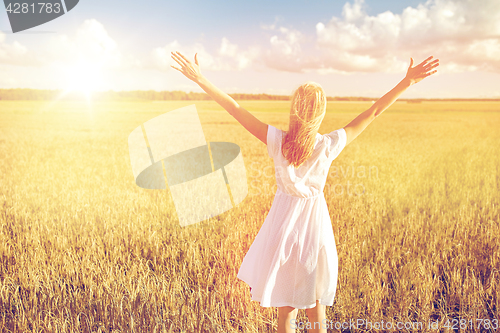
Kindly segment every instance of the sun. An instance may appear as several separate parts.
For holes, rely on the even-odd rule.
[[[97,91],[101,90],[103,83],[103,73],[102,66],[98,63],[94,63],[87,61],[81,60],[67,67],[66,72],[65,94],[74,92],[82,94],[89,102],[92,98],[92,95]]]

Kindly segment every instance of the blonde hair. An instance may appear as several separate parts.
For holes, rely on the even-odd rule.
[[[293,94],[291,104],[289,128],[282,142],[282,152],[284,157],[288,160],[290,164],[297,168],[301,166],[313,153],[316,135],[326,112],[326,108],[327,100],[323,88],[318,84],[314,82],[306,82],[297,88]]]

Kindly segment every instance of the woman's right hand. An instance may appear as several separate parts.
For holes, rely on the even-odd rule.
[[[196,53],[194,57],[194,63],[187,59],[184,55],[177,51],[171,53],[172,58],[179,64],[180,68],[174,66],[170,66],[183,74],[189,79],[197,83],[199,82],[202,76]]]
[[[431,70],[439,66],[439,59],[436,59],[430,62],[429,61],[434,57],[431,56],[425,60],[421,63],[413,67],[413,58],[410,58],[410,65],[408,69],[406,74],[405,79],[409,81],[410,85],[412,85],[433,74],[437,72],[437,70]]]

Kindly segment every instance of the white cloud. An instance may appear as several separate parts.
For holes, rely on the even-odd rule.
[[[271,37],[270,42],[272,46],[278,54],[281,54],[285,56],[295,56],[301,53],[301,48],[300,44],[303,39],[302,35],[299,31],[285,28],[280,26],[279,30],[285,37],[281,38],[276,35]]]
[[[270,25],[261,25],[263,30],[276,32],[269,40],[269,49],[264,60],[267,66],[279,70],[295,72],[307,72],[314,70],[320,73],[343,72],[398,72],[405,71],[412,56],[417,63],[432,54],[441,60],[440,72],[454,72],[484,70],[500,72],[500,0],[430,0],[415,7],[407,7],[400,14],[388,11],[372,16],[367,14],[364,0],[355,0],[344,5],[341,17],[334,17],[329,21],[316,23],[315,45],[307,45],[311,38],[292,28],[279,27],[277,23]]]
[[[355,3],[351,5],[350,3],[346,3],[343,8],[342,15],[344,17],[347,22],[352,22],[356,21],[364,16],[364,14],[362,6],[362,2],[358,1],[355,1]]]
[[[170,70],[170,66],[173,65],[179,67],[177,63],[171,58],[171,52],[179,51],[190,60],[194,62],[194,56],[197,52],[201,70],[202,69],[215,70],[223,69],[216,63],[216,59],[207,51],[201,43],[196,43],[190,46],[181,45],[177,40],[175,40],[163,47],[157,47],[151,51],[152,62],[149,68],[158,69],[163,71]]]
[[[0,32],[0,63],[4,64],[19,65],[23,65],[27,62],[33,64],[37,64],[37,61],[29,51],[27,47],[16,41],[10,44],[6,42],[6,37],[4,33]]]
[[[500,0],[481,0],[477,1],[459,0],[430,0],[423,4],[419,4],[416,8],[408,7],[399,15],[389,11],[373,16],[368,15],[364,8],[364,0],[355,0],[353,4],[345,3],[342,18],[333,17],[327,24],[321,22],[316,25],[318,51],[324,52],[322,61],[316,65],[339,70],[354,71],[399,71],[408,66],[408,59],[412,56],[415,60],[424,59],[431,54],[441,59],[441,71],[487,70],[500,71]]]
[[[264,66],[281,71],[296,72],[342,73],[355,72],[401,72],[406,70],[411,56],[418,62],[432,54],[441,60],[440,72],[454,72],[484,70],[500,72],[500,0],[429,0],[414,7],[408,7],[399,13],[388,11],[374,15],[368,15],[364,0],[350,0],[344,6],[340,17],[333,17],[327,22],[317,22],[314,35],[308,35],[290,26],[283,26],[284,19],[277,17],[271,25],[260,24],[267,37],[262,45],[250,47],[232,42],[227,37],[221,37],[220,44],[210,47],[202,43],[182,44],[175,40],[164,46],[152,49],[143,60],[121,52],[117,42],[110,36],[104,26],[95,19],[85,20],[74,34],[58,34],[36,50],[30,49],[16,41],[7,43],[5,35],[0,32],[0,63],[28,66],[70,66],[83,59],[87,63],[96,64],[105,69],[124,69],[137,68],[167,71],[175,62],[171,59],[170,52],[179,50],[191,60],[197,52],[202,70],[233,71]]]
[[[11,44],[9,44],[1,42],[0,45],[0,59],[4,60],[11,61],[14,59],[24,55],[27,53],[27,48],[16,41],[15,41]]]
[[[120,51],[117,44],[114,39],[110,37],[103,25],[95,19],[90,19],[84,21],[73,36],[70,37],[64,34],[51,38],[43,54],[44,62],[53,63],[73,63],[78,59],[87,63],[98,64],[105,68],[120,68],[139,65],[138,61],[131,58],[125,57]]]
[[[251,47],[246,50],[241,50],[239,46],[230,42],[227,38],[223,37],[220,46],[215,55],[206,50],[204,46],[200,43],[196,43],[190,46],[182,45],[176,40],[163,47],[158,47],[152,50],[150,55],[152,64],[148,67],[164,71],[171,69],[171,65],[178,67],[177,63],[171,58],[171,52],[178,51],[192,61],[194,61],[194,56],[197,52],[201,70],[212,70],[216,71],[225,70],[241,70],[251,66],[260,53],[259,49],[255,47]]]
[[[5,44],[5,36],[0,36],[0,63],[4,63],[24,67],[37,67],[37,73],[49,72],[51,77],[41,80],[44,86],[57,86],[69,89],[84,91],[104,90],[111,86],[112,77],[109,73],[113,70],[121,70],[137,68],[141,68],[141,62],[132,55],[124,55],[120,50],[117,43],[108,33],[104,26],[95,19],[90,19],[83,22],[74,33],[66,34],[58,34],[54,36],[47,36],[46,42],[36,48],[27,48],[15,41],[11,44]],[[31,86],[40,84],[30,75],[25,75],[24,84]]]
[[[230,65],[228,66],[233,69],[241,70],[251,66],[255,60],[261,53],[259,48],[255,47],[250,47],[246,50],[241,50],[239,46],[236,44],[231,43],[225,36],[222,40],[221,45],[217,53],[224,58],[221,60]]]
[[[0,32],[0,63],[12,64],[22,66],[52,66],[58,68],[67,68],[82,63],[97,66],[104,69],[124,68],[141,66],[140,61],[131,56],[124,56],[120,51],[117,44],[114,39],[110,37],[105,28],[101,23],[94,19],[90,19],[84,21],[73,35],[60,34],[49,38],[47,42],[37,49],[29,49],[16,41],[11,44],[5,43],[5,35]]]
[[[303,52],[302,45],[307,42],[306,36],[299,31],[291,28],[279,27],[274,25],[266,27],[267,29],[276,33],[269,38],[269,47],[263,56],[262,60],[266,66],[279,70],[294,72],[301,72],[311,60],[307,58],[305,53]]]
[[[228,39],[224,37],[222,40],[221,46],[220,46],[219,50],[219,54],[223,56],[226,56],[233,57],[237,56],[238,50],[238,45],[230,43]]]

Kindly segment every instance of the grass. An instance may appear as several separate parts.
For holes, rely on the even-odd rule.
[[[149,119],[192,102],[104,102],[89,106],[82,102],[36,102],[0,101],[0,332],[274,332],[277,326],[277,308],[264,308],[250,300],[248,285],[235,278],[242,260],[269,211],[276,188],[272,161],[267,154],[266,147],[212,101],[196,102],[206,141],[231,141],[241,147],[247,171],[249,194],[239,206],[221,215],[188,227],[180,228],[169,190],[145,190],[135,185],[130,165],[127,142],[129,132]],[[438,322],[439,328],[467,326],[467,332],[488,328],[488,322],[479,319],[499,320],[500,260],[500,199],[500,102],[427,102],[416,104],[397,102],[341,153],[332,165],[325,190],[339,255],[339,281],[334,305],[327,308],[327,318],[333,323],[356,321],[418,323],[401,331],[426,331],[430,322]],[[240,102],[262,121],[287,130],[288,102]],[[341,127],[371,103],[331,103],[319,132],[324,134]],[[308,322],[302,309],[297,320]]]

